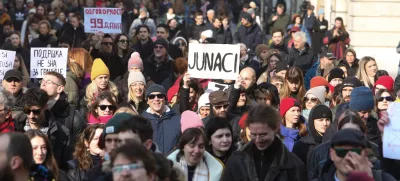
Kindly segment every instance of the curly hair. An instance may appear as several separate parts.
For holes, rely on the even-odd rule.
[[[89,125],[79,136],[77,142],[75,146],[75,150],[73,154],[74,159],[76,159],[78,163],[78,168],[84,170],[88,170],[93,167],[93,163],[92,159],[88,153],[87,155],[87,151],[90,147],[85,144],[87,143],[89,145],[90,143],[93,139],[95,135],[96,130],[99,129],[103,129],[106,127],[102,124],[92,124],[94,125]]]
[[[95,96],[97,96],[100,92],[100,91],[97,86],[95,82],[93,81],[87,86],[86,91],[85,101],[86,101],[89,103],[86,105],[90,106],[95,100]],[[113,93],[116,98],[117,98],[119,94],[117,86],[113,83],[114,82],[109,81],[107,89],[112,93]],[[116,101],[118,101],[117,99]]]
[[[89,113],[93,115],[94,117],[98,118],[99,116],[97,112],[96,111],[97,107],[99,106],[101,101],[106,100],[112,104],[116,109],[118,106],[116,102],[116,98],[115,95],[108,91],[107,91],[99,94],[94,101],[90,106],[89,109]],[[115,113],[115,110],[114,111]]]

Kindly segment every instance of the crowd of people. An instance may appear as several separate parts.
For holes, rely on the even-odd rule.
[[[272,12],[266,12],[266,18],[260,17],[260,5],[258,1],[200,1],[188,0],[138,1],[72,0],[66,1],[11,0],[0,2],[0,48],[16,52],[14,67],[5,73],[0,89],[0,181],[92,181],[155,180],[172,181],[240,181],[244,180],[291,181],[331,181],[378,180],[391,181],[400,180],[400,161],[383,157],[382,139],[385,125],[391,122],[387,110],[390,104],[400,99],[400,77],[391,78],[385,70],[379,70],[374,57],[357,57],[356,51],[349,48],[350,38],[341,18],[337,17],[331,30],[322,9],[316,10],[309,2],[298,14],[288,15],[285,1],[278,0]],[[192,78],[188,72],[188,55],[189,43],[216,44],[240,44],[240,75],[226,80]],[[40,79],[30,78],[30,47],[68,47],[67,77],[57,72],[49,71]],[[85,33],[83,23],[83,7],[114,7],[123,9],[121,34]],[[208,89],[209,82],[225,84],[227,88],[222,90]]]

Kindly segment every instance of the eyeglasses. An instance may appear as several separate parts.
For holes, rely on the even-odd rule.
[[[128,43],[128,40],[119,40],[120,43]]]
[[[108,108],[109,111],[113,111],[117,108],[115,106],[111,105],[99,105],[98,107],[103,111],[104,111]]]
[[[154,49],[163,49],[165,47],[161,46],[154,46]]]
[[[362,150],[361,148],[343,149],[345,148],[334,148],[335,151],[337,156],[343,158],[347,155],[347,153],[351,151],[352,152],[354,152],[360,155]]]
[[[227,109],[229,105],[230,104],[227,104],[223,105],[214,105],[214,108],[218,110],[222,108]]]
[[[165,97],[165,95],[163,94],[151,94],[147,97],[151,100],[154,99],[156,97],[159,99],[164,99]]]
[[[18,83],[22,81],[21,80],[17,78],[13,77],[12,77],[5,80],[9,83],[14,82]]]
[[[392,102],[393,100],[394,99],[390,96],[385,96],[387,97],[380,97],[378,100],[378,102],[383,102],[381,101],[385,100],[389,102]]]
[[[304,102],[312,101],[310,102],[314,103],[317,103],[318,101],[319,100],[315,97],[310,98],[306,97],[304,98]]]
[[[104,42],[100,44],[104,45],[111,46],[114,44],[110,42]]]
[[[115,166],[112,168],[112,172],[115,173],[120,173],[124,171],[136,170],[137,169],[144,168],[143,164],[141,163],[132,163],[134,164],[122,165]]]
[[[43,79],[39,81],[40,84],[44,84],[49,85],[50,84],[54,84],[58,86],[62,86],[61,85],[54,82],[50,80],[43,80]]]
[[[23,111],[26,115],[30,115],[32,113],[35,115],[39,115],[41,113],[41,109],[32,110],[30,109],[24,109]]]

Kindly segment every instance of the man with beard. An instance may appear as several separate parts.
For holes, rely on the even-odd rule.
[[[366,138],[370,141],[374,142],[375,144],[380,145],[381,143],[381,133],[378,128],[377,124],[378,120],[373,116],[371,114],[375,106],[374,97],[372,90],[364,86],[359,86],[361,87],[354,88],[352,91],[350,96],[351,98],[349,105],[349,108],[354,111],[357,112],[360,117],[364,122],[365,123],[367,128],[368,128]]]
[[[369,177],[373,177],[372,181],[373,180],[395,181],[395,179],[390,175],[380,170],[372,169],[373,165],[368,159],[368,157],[370,150],[367,145],[367,141],[363,133],[357,130],[348,128],[338,131],[332,139],[330,145],[329,153],[330,159],[324,163],[324,168],[319,178],[312,180],[315,181],[326,181],[330,180],[341,181],[350,180],[349,175],[353,172],[362,172],[367,173]]]
[[[49,97],[46,92],[37,88],[32,88],[27,90],[26,94],[22,98],[23,103],[24,113],[23,119],[16,120],[15,125],[16,131],[23,132],[27,131],[31,129],[36,129],[40,130],[47,135],[51,143],[53,149],[54,157],[57,161],[59,168],[65,170],[67,169],[67,161],[71,159],[72,156],[70,146],[70,140],[69,129],[60,123],[56,121],[51,111],[47,109],[47,104]]]
[[[148,17],[148,12],[146,8],[145,7],[141,7],[143,8],[140,8],[139,13],[140,13],[138,18],[134,20],[129,29],[132,30],[130,29],[136,28],[141,25],[147,25],[150,29],[149,33],[151,34],[151,37],[155,37],[156,35],[156,26],[154,20]]]
[[[170,152],[178,142],[181,132],[180,115],[175,112],[169,108],[166,104],[166,92],[162,85],[154,84],[147,88],[146,93],[146,99],[149,107],[142,115],[143,117],[148,119],[151,123],[154,130],[153,135],[153,140],[159,147],[160,151],[164,154],[166,154]]]
[[[22,111],[23,109],[23,104],[22,99],[23,95],[26,91],[26,88],[23,87],[22,77],[22,73],[20,71],[11,69],[13,70],[6,71],[4,78],[2,82],[2,86],[0,90],[7,95],[7,96],[11,101],[12,106],[11,108],[12,112],[12,116],[15,120],[19,120],[24,115]]]
[[[105,34],[101,41],[101,48],[99,49],[94,48],[91,52],[92,59],[101,58],[108,68],[110,72],[110,80],[112,80],[112,81],[119,76],[123,75],[124,73],[123,68],[127,66],[123,64],[123,63],[118,57],[116,53],[113,53],[113,40],[112,38],[109,34]]]
[[[33,162],[32,146],[30,141],[28,137],[21,133],[5,133],[0,135],[0,180],[5,181],[25,181],[29,180],[30,168]]]
[[[353,98],[349,95],[351,95],[352,91],[354,88],[362,86],[362,84],[360,80],[355,77],[347,77],[342,81],[344,82],[340,85],[338,86],[342,86],[342,90],[341,93],[342,97],[345,102],[351,102],[349,101]]]
[[[202,119],[203,122],[206,127],[207,123],[211,120],[211,118],[217,117],[224,118],[229,121],[229,122],[232,126],[233,130],[233,139],[234,141],[238,140],[240,133],[240,128],[238,124],[239,122],[240,117],[230,112],[228,112],[228,108],[230,105],[228,101],[228,94],[222,90],[219,90],[212,92],[209,94],[210,108],[210,115]]]
[[[70,145],[73,147],[75,144],[75,140],[77,140],[79,135],[84,128],[85,124],[84,118],[82,116],[77,110],[76,106],[71,106],[67,100],[67,96],[64,90],[66,82],[65,78],[60,73],[54,72],[47,72],[41,81],[40,89],[45,90],[49,98],[47,105],[47,109],[51,111],[56,121],[66,126],[70,130],[69,135],[71,135],[71,141]]]
[[[169,47],[168,43],[165,39],[161,38],[158,38],[153,44],[153,55],[150,56],[148,60],[143,62],[144,71],[143,72],[144,75],[146,80],[150,80],[157,84],[160,84],[167,78],[171,75],[173,71],[172,68],[173,61],[168,55],[168,51]]]
[[[140,54],[140,58],[143,60],[147,60],[151,55],[153,53],[152,48],[153,50],[153,46],[152,44],[153,42],[150,37],[150,28],[146,25],[139,25],[136,31],[138,35],[138,37],[140,41],[133,46],[134,49]]]
[[[284,32],[282,29],[273,29],[272,32],[272,42],[270,42],[270,49],[275,49],[279,50],[282,57],[285,57],[288,53],[289,55],[289,51],[287,47],[287,43],[286,45],[283,40]]]
[[[249,111],[248,117],[246,123],[246,127],[249,129],[251,141],[245,145],[240,149],[232,154],[227,163],[222,180],[225,181],[231,181],[243,179],[244,180],[279,180],[302,181],[307,181],[307,171],[304,165],[299,158],[289,151],[277,135],[279,132],[279,127],[281,123],[281,118],[275,108],[262,104],[258,104]]]

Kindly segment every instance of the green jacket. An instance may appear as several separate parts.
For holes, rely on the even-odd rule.
[[[67,73],[66,79],[66,83],[64,91],[67,95],[67,99],[70,104],[77,106],[79,102],[79,85],[81,81],[73,72],[69,71]]]
[[[269,34],[272,34],[272,30],[276,29],[280,29],[284,31],[285,31],[287,26],[289,25],[290,19],[289,15],[284,14],[282,15],[277,15],[279,16],[277,20],[276,21],[272,21],[272,18],[277,14],[273,14],[269,17],[268,21],[269,29]]]

